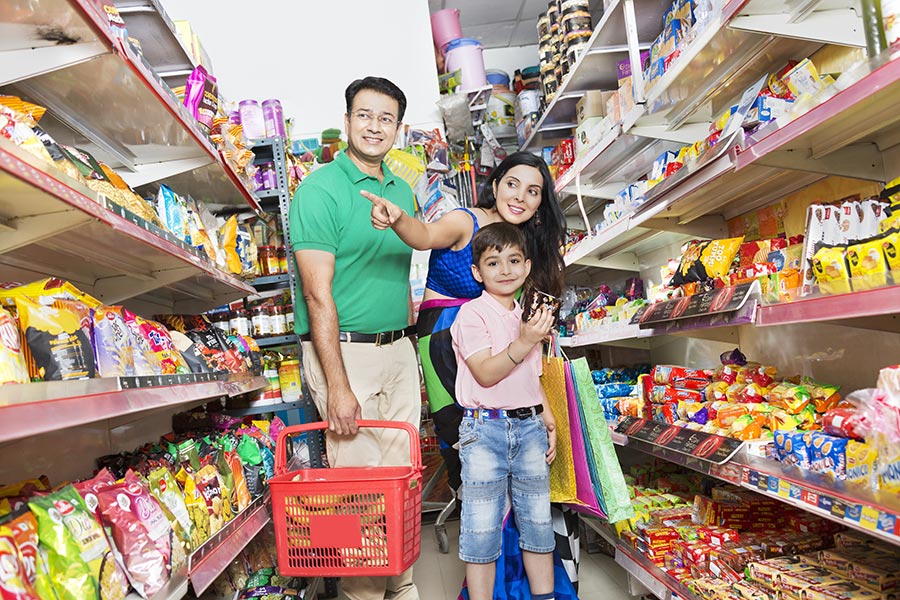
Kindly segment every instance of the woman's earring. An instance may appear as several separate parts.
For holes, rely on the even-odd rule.
[[[541,219],[539,214],[536,214],[535,217],[535,225],[540,226],[542,223]]]

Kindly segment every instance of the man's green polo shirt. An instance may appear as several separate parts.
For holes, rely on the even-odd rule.
[[[372,203],[359,193],[364,190],[385,198],[400,207],[410,215],[414,214],[413,194],[408,184],[395,176],[383,164],[383,180],[364,174],[343,151],[333,161],[308,175],[294,194],[289,216],[290,238],[293,250],[321,250],[335,255],[335,271],[332,291],[336,306],[341,331],[372,333],[402,329],[408,325],[409,276],[412,250],[391,230],[382,231],[375,229],[371,223]],[[301,335],[309,332],[309,315],[298,276],[295,305],[295,332]]]

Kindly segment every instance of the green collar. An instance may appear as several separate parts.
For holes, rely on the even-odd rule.
[[[363,173],[359,168],[349,157],[346,150],[339,153],[334,159],[344,171],[354,184],[358,184],[367,178],[378,179],[373,176]],[[395,177],[383,160],[382,163],[382,171],[385,185],[395,182]]]

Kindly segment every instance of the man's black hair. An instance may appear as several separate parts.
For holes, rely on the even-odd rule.
[[[512,247],[521,251],[524,257],[528,259],[526,240],[524,235],[519,227],[505,222],[496,222],[479,229],[473,238],[472,245],[473,264],[477,267],[483,254],[491,250],[501,251],[505,248]]]
[[[398,111],[397,120],[401,122],[404,116],[407,104],[406,96],[398,86],[386,78],[369,76],[353,81],[345,90],[346,110],[348,115],[351,113],[355,96],[362,90],[371,90],[388,96],[394,99],[398,102]]]

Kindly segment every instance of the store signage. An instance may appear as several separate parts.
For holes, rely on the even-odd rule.
[[[642,328],[646,328],[652,325],[681,319],[733,312],[741,309],[758,289],[758,282],[754,281],[736,286],[723,288],[662,302],[646,305],[635,314],[630,323],[637,324]]]
[[[733,457],[743,444],[741,441],[712,434],[696,431],[665,423],[631,417],[624,417],[619,423],[615,431],[631,438],[649,443],[660,447],[705,461],[717,464],[725,463]]]

